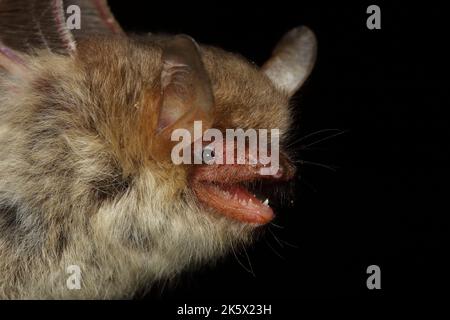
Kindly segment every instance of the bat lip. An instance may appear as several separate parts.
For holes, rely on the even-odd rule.
[[[262,175],[259,166],[233,164],[229,165],[204,165],[196,166],[191,174],[190,183],[191,187],[200,203],[229,218],[240,222],[255,225],[261,225],[269,223],[275,216],[275,212],[269,205],[269,199],[271,194],[261,197],[254,194],[249,188],[249,184],[265,180],[270,183],[282,182],[292,179],[295,173],[295,168],[284,155],[281,160],[279,169],[271,175]]]
[[[273,209],[266,203],[265,203],[252,194],[244,187],[238,184],[230,184],[232,185],[206,182],[204,183],[198,183],[193,186],[193,189],[200,202],[231,219],[244,223],[259,225],[265,224],[271,221],[275,216]]]

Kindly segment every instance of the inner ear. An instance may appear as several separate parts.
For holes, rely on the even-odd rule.
[[[154,152],[166,156],[172,145],[171,140],[171,135],[174,130],[179,129],[187,129],[193,136],[194,121],[202,121],[202,129],[205,130],[211,127],[214,117],[214,100],[212,87],[209,77],[202,61],[199,47],[193,39],[185,35],[178,35],[166,41],[163,46],[162,58],[161,85],[161,99],[155,139]]]

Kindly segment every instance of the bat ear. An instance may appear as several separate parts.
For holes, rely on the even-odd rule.
[[[154,153],[163,156],[167,155],[171,145],[170,141],[173,130],[178,129],[187,129],[193,136],[194,121],[202,121],[202,127],[204,131],[212,126],[214,118],[214,99],[213,92],[209,77],[202,61],[200,50],[196,42],[188,36],[184,35],[178,35],[168,40],[163,44],[161,82],[161,98],[159,114],[156,131]]]
[[[317,51],[317,42],[314,34],[309,28],[302,26],[293,29],[283,36],[275,48],[270,59],[262,67],[263,72],[270,78],[274,85],[285,91],[291,96],[300,88],[311,72],[315,63]]]
[[[5,46],[17,51],[28,53],[36,49],[46,49],[52,52],[63,54],[70,54],[76,50],[76,41],[91,34],[122,33],[121,29],[115,21],[104,0],[75,0],[71,1],[53,0],[0,0],[0,40]],[[78,15],[79,23],[78,29],[69,28],[69,21],[73,14]]]

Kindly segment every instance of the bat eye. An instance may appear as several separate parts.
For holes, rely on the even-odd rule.
[[[215,164],[216,160],[216,154],[214,148],[209,146],[207,146],[202,149],[197,151],[198,152],[194,151],[193,156],[194,154],[194,164],[206,164],[210,165]]]
[[[207,164],[212,164],[215,158],[215,153],[214,149],[206,148],[204,148],[203,151],[203,162],[205,162]]]

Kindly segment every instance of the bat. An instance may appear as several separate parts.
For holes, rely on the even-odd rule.
[[[211,128],[219,130],[261,128],[279,130],[281,142],[290,130],[292,119],[289,100],[305,81],[313,68],[317,49],[315,34],[307,27],[295,27],[282,38],[265,64],[259,67],[240,56],[209,45],[199,44],[188,35],[126,34],[114,18],[105,0],[0,0],[0,297],[10,299],[90,299],[133,298],[136,293],[162,279],[171,279],[185,269],[201,265],[225,255],[236,245],[251,245],[257,232],[275,216],[269,202],[270,188],[262,195],[255,195],[250,186],[263,180],[270,185],[293,178],[295,168],[287,152],[281,146],[279,171],[271,175],[259,175],[260,164],[175,164],[171,161],[172,133],[179,128],[193,133],[195,122],[202,121],[202,133]],[[80,10],[82,26],[78,29],[69,28],[67,8],[74,5]],[[79,269],[81,287],[74,290],[68,283],[74,265]]]

